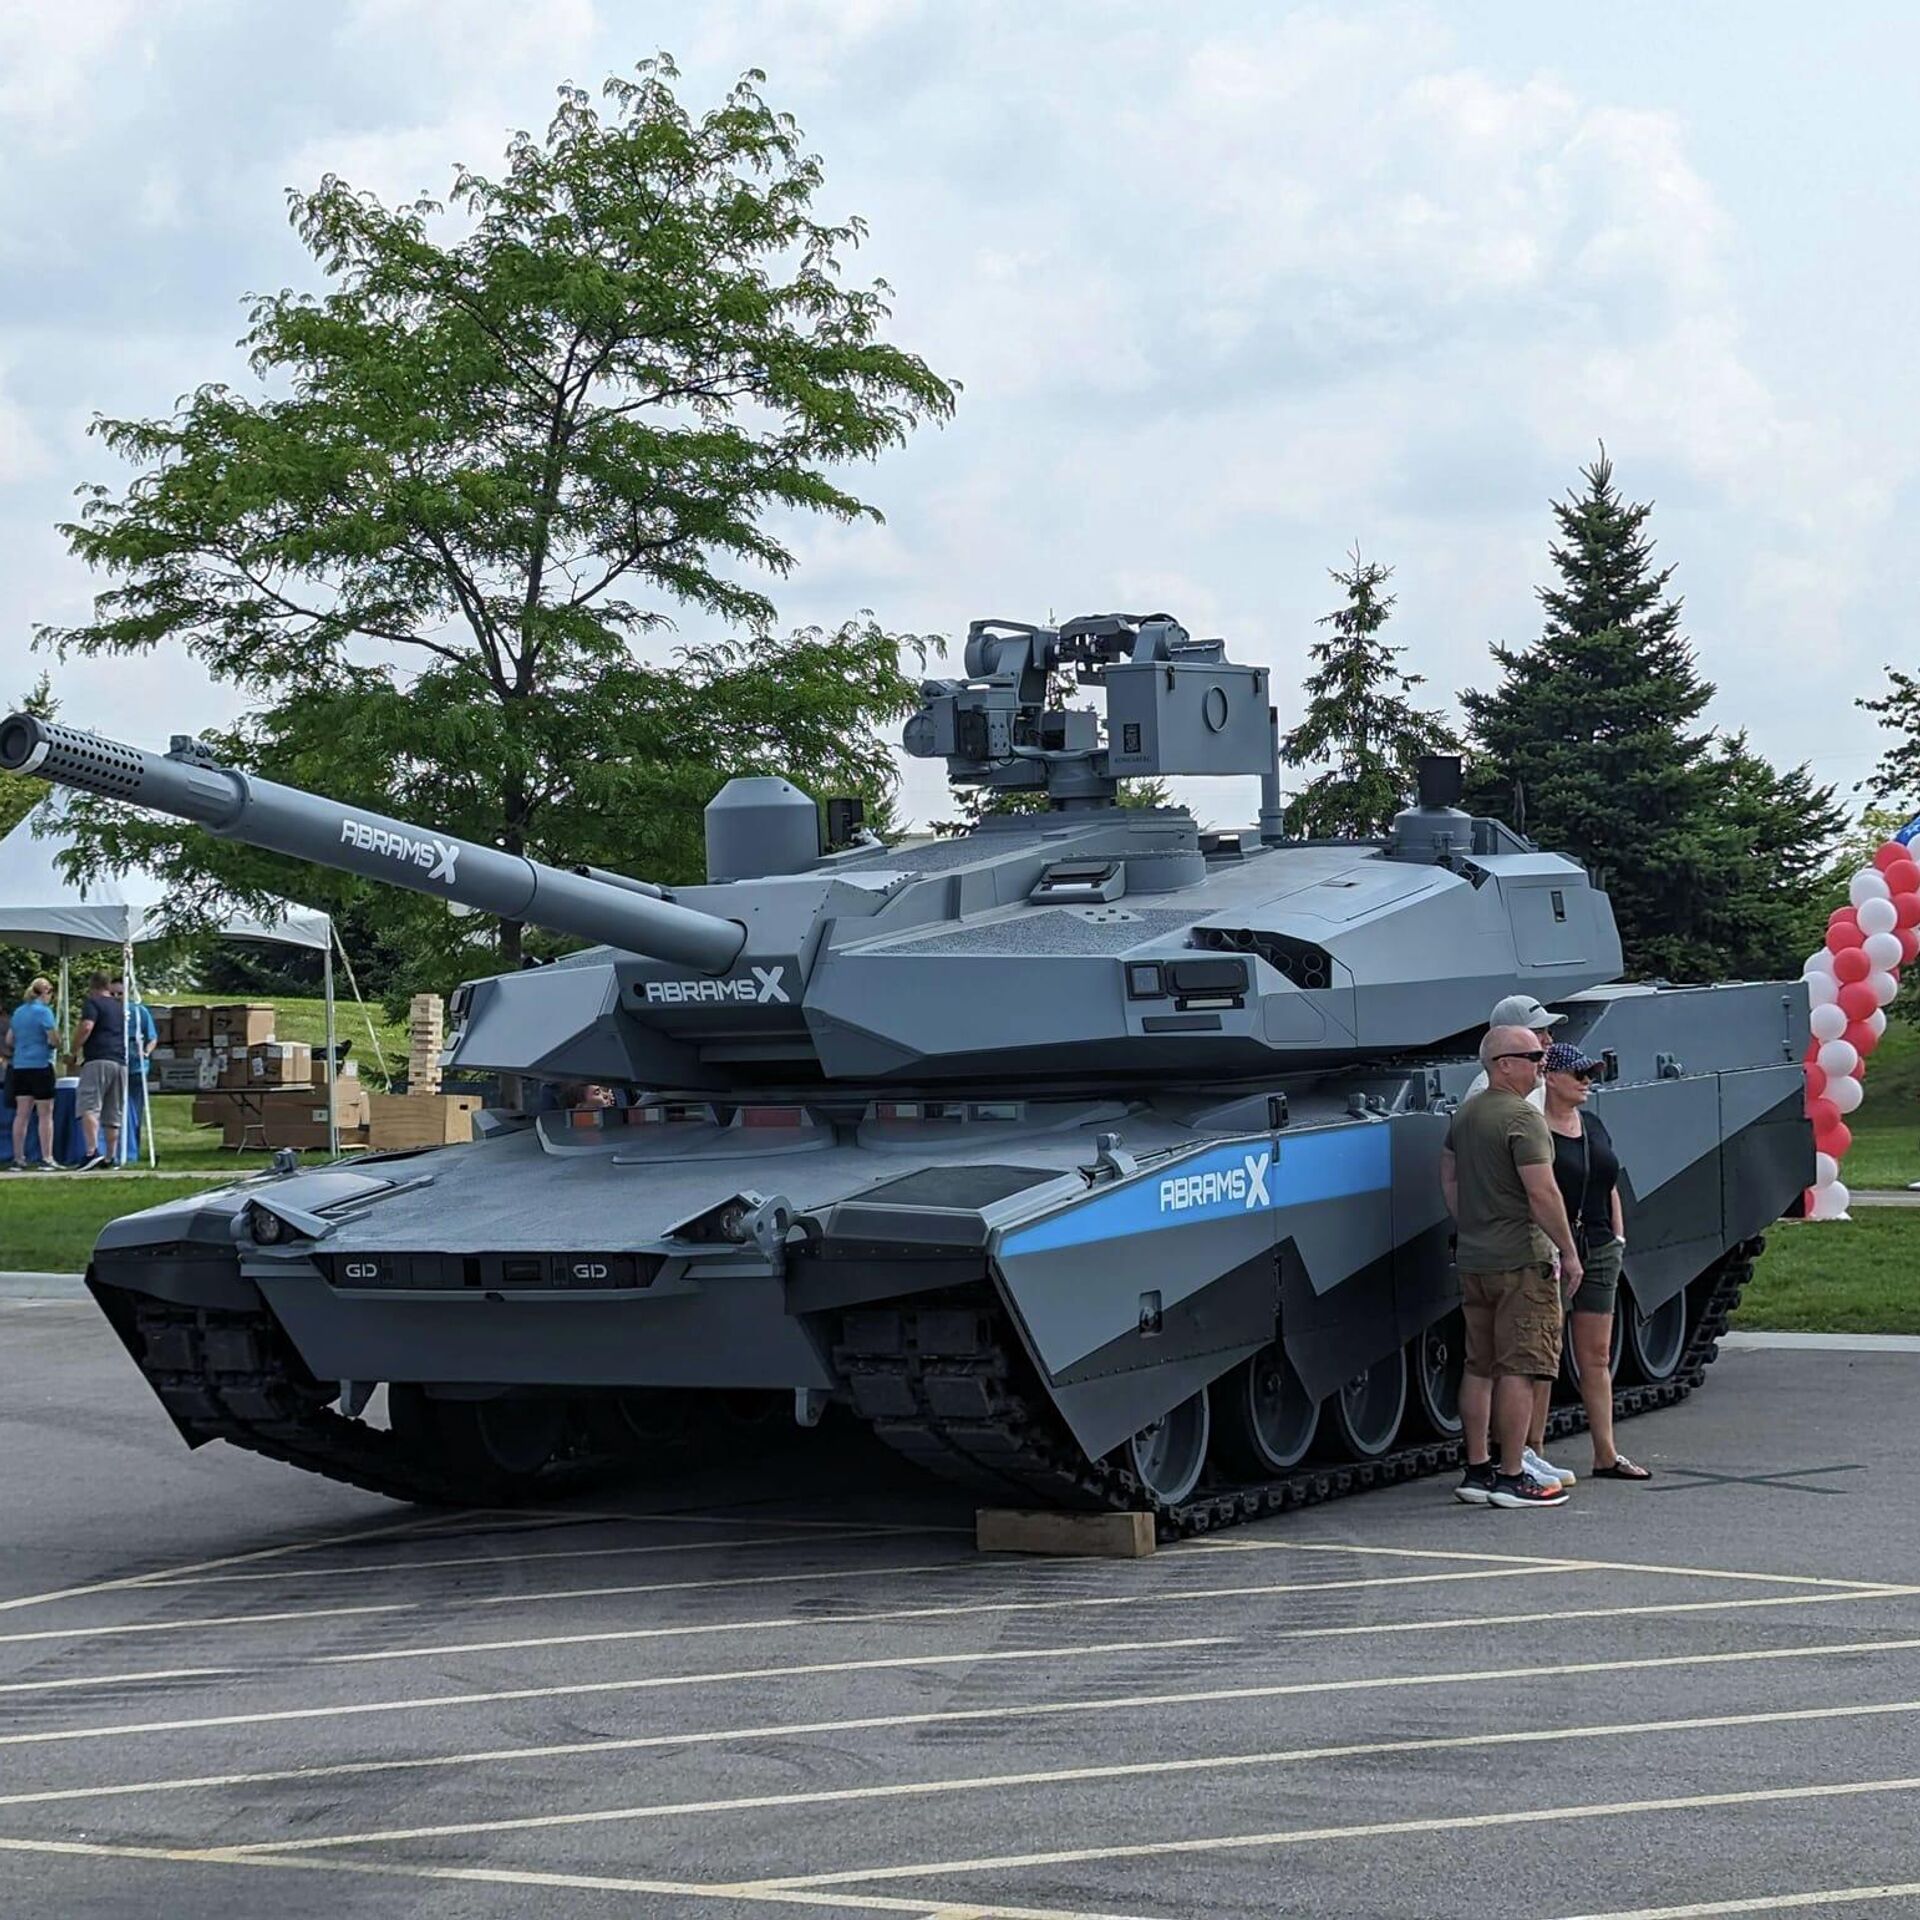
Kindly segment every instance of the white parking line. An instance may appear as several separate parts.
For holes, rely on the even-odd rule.
[[[454,1515],[442,1515],[390,1523],[324,1539],[291,1543],[85,1584],[0,1600],[1,1613],[106,1593],[142,1588],[157,1582],[251,1562],[308,1553],[347,1544],[419,1532],[473,1519],[492,1510],[473,1509]]]
[[[1421,1689],[1509,1680],[1715,1666],[1918,1649],[1920,1638],[1898,1642],[1872,1642],[1461,1671],[1447,1673],[1279,1683],[921,1711],[814,1721],[699,1729],[484,1751],[459,1755],[335,1763],[327,1766],[221,1776],[218,1785],[234,1786],[319,1777],[334,1778],[455,1766],[732,1744],[755,1740],[782,1740],[892,1729],[1038,1720],[1225,1702]],[[262,1845],[260,1850],[290,1852],[403,1839],[567,1827],[644,1817],[644,1807],[522,1816],[450,1826],[314,1836]],[[7,1745],[56,1741],[76,1736],[57,1732],[10,1736]],[[150,1791],[166,1783],[138,1783]]]
[[[179,1667],[0,1684],[0,1696],[28,1693],[80,1689],[114,1685],[131,1685],[188,1679],[231,1678],[259,1670],[245,1667]]]
[[[381,1614],[401,1614],[528,1605],[592,1598],[869,1579],[883,1576],[957,1572],[974,1574],[991,1569],[989,1563],[971,1560],[953,1560],[718,1577],[475,1597],[362,1604],[245,1614],[198,1616],[184,1620],[107,1624],[0,1634],[0,1644],[138,1633],[170,1632]]]
[[[314,1656],[283,1671],[469,1654],[672,1639],[742,1632],[798,1631],[947,1617],[1040,1612],[1275,1595],[1409,1582],[1357,1582],[1279,1583],[1130,1595],[907,1608],[831,1616],[801,1615],[736,1622],[711,1622],[469,1642],[440,1643]],[[1544,1620],[1623,1617],[1638,1614],[1679,1613],[1870,1600],[1920,1594],[1920,1586],[1888,1588],[1759,1599],[1654,1604],[1498,1616],[1484,1614],[1438,1619],[1272,1630],[1263,1636],[1275,1640],[1357,1636],[1436,1629],[1474,1629]],[[1511,1569],[1488,1577],[1513,1577],[1578,1568],[1581,1563],[1556,1563],[1554,1567]]]
[[[0,1745],[34,1744],[311,1720],[340,1720],[368,1714],[415,1713],[457,1707],[624,1692],[674,1690],[782,1678],[933,1667],[1089,1658],[1111,1654],[1146,1655],[1231,1644],[1228,1635],[1153,1641],[1132,1640],[1023,1649],[977,1650],[703,1672],[683,1675],[657,1675],[406,1698],[1,1735]],[[0,1795],[0,1806],[40,1796]],[[570,1750],[543,1748],[542,1753]]]
[[[749,1536],[556,1549],[508,1554],[486,1553],[432,1559],[320,1567],[284,1568],[149,1579],[146,1587],[167,1589],[213,1585],[372,1577],[471,1568],[496,1569],[515,1565],[588,1559],[717,1552],[730,1549],[788,1549],[825,1542],[897,1537],[909,1532],[948,1533],[947,1527],[922,1529],[851,1527],[790,1536],[762,1533]],[[861,1570],[856,1566],[842,1570],[857,1574]]]
[[[1551,1563],[1546,1557],[1508,1554],[1265,1539],[1222,1539],[1188,1542],[1176,1551],[1182,1554],[1277,1552],[1452,1560],[1471,1560],[1495,1564],[1540,1565]],[[1880,1588],[1882,1581],[1605,1560],[1585,1562],[1596,1569],[1702,1579],[1834,1588]]]
[[[1235,1771],[1343,1759],[1533,1745],[1796,1723],[1920,1714],[1920,1699],[1899,1701],[1447,1736],[1414,1737],[1141,1762],[1089,1765],[1013,1773],[887,1782],[856,1787],[636,1805],[567,1815],[447,1825],[297,1841],[263,1842],[226,1849],[237,1854],[299,1850],[377,1840],[381,1843],[462,1836],[553,1824],[592,1825],[749,1812],[1095,1782]],[[58,1803],[131,1795],[304,1781],[422,1766],[448,1766],[512,1758],[541,1757],[566,1748],[320,1766],[269,1773],[250,1773],[29,1792],[0,1797],[0,1806]],[[581,1743],[580,1751],[601,1751],[612,1743]]]
[[[1709,1917],[1755,1913],[1768,1914],[1800,1908],[1848,1905],[1895,1899],[1920,1898],[1920,1881],[1774,1894],[1763,1896],[1570,1916],[1566,1920],[1705,1920]]]
[[[337,1657],[342,1660],[412,1657],[435,1654],[795,1627],[822,1629],[883,1621],[1138,1605],[1223,1597],[1365,1589],[1468,1580],[1491,1580],[1590,1570],[1587,1562],[1570,1560],[1492,1569],[1314,1582],[1269,1582],[1237,1587],[1142,1592],[1052,1599],[945,1604],[872,1611],[584,1633],[462,1645],[441,1642],[425,1647]],[[46,1630],[0,1635],[0,1644],[184,1631],[363,1615],[445,1611],[440,1602],[390,1602],[348,1606]],[[976,1571],[1005,1578],[1005,1566],[986,1560],[933,1563],[919,1567],[844,1569],[831,1573],[769,1575],[584,1590],[597,1595],[650,1593],[784,1584],[825,1579],[867,1579],[885,1573]],[[1042,1563],[1063,1575],[1083,1570],[1084,1562]],[[509,1597],[508,1602],[580,1597],[577,1593]],[[472,1605],[495,1605],[492,1597]]]
[[[900,1898],[851,1890],[826,1894],[797,1889],[772,1889],[747,1892],[733,1885],[525,1870],[393,1864],[267,1855],[237,1855],[222,1849],[186,1849],[111,1843],[0,1837],[0,1852],[113,1860],[168,1862],[494,1886],[624,1893],[688,1899],[717,1899],[736,1904],[765,1903],[916,1916],[918,1920],[1147,1920],[1144,1916],[1116,1912],[965,1901],[960,1903]]]
[[[1299,1628],[1260,1628],[1261,1643],[1453,1631],[1481,1631],[1495,1627],[1694,1614],[1721,1615],[1732,1610],[1775,1609],[1905,1598],[1920,1595],[1920,1586],[1892,1586],[1729,1599],[1589,1607],[1405,1619]],[[318,1656],[282,1663],[151,1670],[0,1684],[0,1695],[181,1679],[291,1676],[325,1667],[479,1652],[537,1649],[557,1645],[616,1643],[637,1638],[739,1631],[736,1622],[707,1627],[617,1630],[590,1634],[404,1648]],[[761,1630],[798,1629],[821,1624],[815,1617],[798,1617],[746,1623]],[[1275,1589],[1224,1589],[1224,1593],[1298,1591],[1298,1586]]]
[[[1743,1790],[1608,1803],[1526,1807],[1486,1813],[1225,1835],[875,1867],[737,1883],[740,1891],[751,1893],[847,1886],[864,1888],[869,1883],[1151,1858],[1218,1851],[1271,1849],[1348,1840],[1530,1826],[1541,1832],[1552,1831],[1545,1823],[1678,1813],[1741,1806],[1777,1805],[1920,1791],[1920,1777],[1912,1776],[1774,1788]]]

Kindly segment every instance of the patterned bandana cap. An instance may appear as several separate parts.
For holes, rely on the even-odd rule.
[[[1596,1070],[1600,1064],[1587,1056],[1578,1046],[1568,1043],[1555,1043],[1547,1049],[1543,1070],[1549,1073],[1562,1072],[1576,1073]]]

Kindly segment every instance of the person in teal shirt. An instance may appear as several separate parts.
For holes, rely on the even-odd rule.
[[[46,977],[36,977],[30,984],[26,998],[12,1014],[4,1039],[10,1063],[6,1093],[14,1108],[11,1167],[17,1172],[25,1168],[26,1139],[36,1110],[38,1114],[41,1170],[53,1168],[53,1131],[56,1082],[55,1059],[57,1020],[51,1005],[53,987]]]

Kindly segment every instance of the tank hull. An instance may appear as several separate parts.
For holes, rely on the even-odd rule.
[[[648,1120],[622,1109],[586,1128],[546,1121],[465,1146],[258,1181],[114,1222],[95,1251],[93,1287],[188,1439],[250,1440],[234,1397],[268,1407],[282,1432],[295,1414],[389,1463],[347,1475],[418,1497],[392,1442],[341,1412],[380,1381],[444,1403],[537,1397],[589,1408],[758,1394],[813,1415],[836,1403],[916,1459],[1025,1497],[1191,1507],[1116,1465],[1133,1439],[1208,1393],[1218,1401],[1263,1352],[1278,1351],[1309,1402],[1347,1414],[1351,1383],[1419,1361],[1458,1303],[1437,1169],[1448,1114],[1476,1069],[1457,1054],[1285,1082],[1036,1101],[875,1102],[853,1119],[800,1104]],[[1596,991],[1569,1003],[1570,1029],[1617,1073],[1592,1096],[1621,1150],[1634,1321],[1683,1329],[1662,1387],[1692,1371],[1704,1295],[1812,1178],[1792,990],[1762,987]],[[977,1450],[1006,1454],[1008,1405],[1045,1471],[981,1469]],[[1203,1495],[1230,1499],[1248,1480],[1215,1448]],[[1412,1392],[1374,1462],[1406,1453],[1420,1409]],[[1411,1458],[1441,1463],[1449,1436],[1438,1431]]]

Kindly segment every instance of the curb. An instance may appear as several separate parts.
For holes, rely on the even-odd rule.
[[[0,1273],[0,1300],[79,1300],[88,1298],[83,1282],[83,1275],[78,1273],[15,1271]]]
[[[1719,1344],[1722,1349],[1780,1350],[1875,1353],[1883,1354],[1920,1354],[1920,1335],[1889,1335],[1772,1331],[1736,1331],[1721,1334]]]

